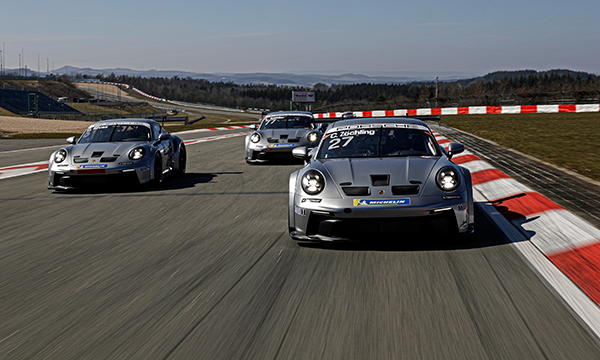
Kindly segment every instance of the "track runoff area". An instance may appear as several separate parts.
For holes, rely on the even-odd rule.
[[[600,230],[538,193],[505,174],[468,150],[452,158],[454,162],[470,170],[472,174],[475,200],[482,211],[513,243],[538,272],[544,277],[598,336],[600,336],[600,257]],[[553,105],[544,107],[508,107],[475,107],[451,110],[452,114],[511,113],[553,112],[599,112],[599,105]],[[230,130],[243,130],[240,132],[185,140],[185,145],[190,145],[247,135],[248,126],[231,126],[217,128],[201,129],[181,132],[176,134],[186,134]],[[47,171],[49,161],[43,161],[0,168],[0,179]],[[444,112],[433,109],[418,109],[423,111],[391,110],[353,113],[361,117],[438,115]],[[317,119],[332,120],[341,117],[341,113],[314,114]],[[443,146],[453,141],[434,130],[438,143]]]

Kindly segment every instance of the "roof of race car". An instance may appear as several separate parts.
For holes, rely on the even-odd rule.
[[[111,119],[99,121],[89,126],[92,127],[116,124],[124,125],[128,125],[141,124],[148,126],[151,124],[156,122],[157,121],[151,119],[135,118],[125,118],[121,119]]]
[[[276,112],[270,113],[265,116],[265,118],[268,117],[289,116],[308,116],[313,117],[313,115],[311,112],[297,111],[279,111],[281,112]]]
[[[401,117],[383,117],[381,118],[354,118],[346,120],[337,121],[331,124],[328,129],[327,132],[337,131],[341,129],[351,128],[368,127],[374,126],[377,127],[381,126],[382,127],[393,125],[407,125],[413,128],[421,128],[424,130],[429,130],[429,128],[423,121],[416,119]]]

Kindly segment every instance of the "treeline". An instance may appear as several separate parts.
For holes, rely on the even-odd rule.
[[[495,72],[482,77],[464,80],[431,82],[415,82],[403,84],[317,84],[310,88],[255,84],[257,85],[241,85],[230,82],[211,82],[206,80],[174,77],[170,78],[146,78],[138,76],[95,76],[98,80],[126,83],[154,96],[193,103],[204,103],[237,108],[256,108],[276,110],[289,109],[293,90],[315,90],[316,101],[312,110],[339,110],[348,107],[353,110],[428,106],[475,105],[536,104],[563,102],[575,102],[598,101],[600,94],[600,79],[597,75],[565,70],[556,70],[541,72],[527,70],[518,72]]]

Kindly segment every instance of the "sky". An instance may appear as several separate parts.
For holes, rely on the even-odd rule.
[[[97,69],[126,68],[137,70],[180,70],[201,73],[251,73],[258,72],[331,74],[352,73],[370,75],[400,75],[409,73],[482,75],[499,70],[535,70],[566,69],[600,74],[600,1],[516,0],[493,1],[471,0],[442,1],[436,0],[405,1],[401,0],[308,0],[300,1],[262,0],[252,1],[230,0],[209,1],[105,0],[92,2],[65,0],[0,0],[0,41],[4,68],[15,69],[19,67],[19,54],[27,68],[45,73],[66,65]]]

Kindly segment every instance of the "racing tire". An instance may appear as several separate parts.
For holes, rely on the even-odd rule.
[[[159,156],[156,156],[154,161],[153,168],[153,175],[152,186],[157,187],[161,185],[163,181],[162,164],[162,162]]]
[[[467,233],[463,234],[457,235],[457,240],[458,244],[463,245],[467,245],[472,243],[476,241],[476,236],[475,232],[474,225],[470,225],[469,227],[469,231]]]
[[[186,171],[187,155],[185,146],[182,144],[179,151],[178,165],[178,169],[176,175],[178,176],[182,176],[184,175]]]

